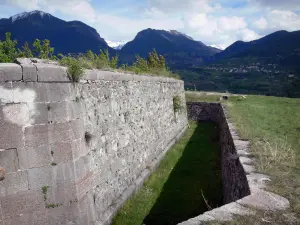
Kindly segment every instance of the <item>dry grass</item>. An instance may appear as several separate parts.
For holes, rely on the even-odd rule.
[[[257,157],[257,164],[258,168],[257,168],[259,171],[268,173],[279,165],[283,165],[292,167],[296,166],[296,154],[289,143],[288,144],[287,138],[283,138],[285,139],[277,139],[270,141],[265,140],[261,141],[256,141],[252,149],[252,153]]]

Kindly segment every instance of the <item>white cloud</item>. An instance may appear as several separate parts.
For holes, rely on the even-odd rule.
[[[244,18],[238,17],[221,17],[217,19],[219,28],[220,29],[227,31],[232,31],[246,28],[247,27],[247,23],[245,22]]]
[[[220,8],[220,4],[213,4],[212,0],[161,0],[148,0],[148,3],[150,7],[154,7],[158,9],[159,10],[166,12],[187,12],[187,11],[191,13],[192,12],[211,12],[215,10]]]
[[[265,29],[268,25],[268,24],[267,20],[263,17],[261,17],[261,18],[254,22],[254,26],[259,29]]]
[[[200,40],[207,44],[220,46],[222,48],[226,47],[236,41],[240,39],[244,41],[248,41],[253,40],[260,36],[254,31],[249,29],[247,23],[243,17],[234,17],[236,16],[228,17],[223,16],[221,17],[217,17],[203,13],[199,13],[201,14],[191,15],[185,17],[185,28],[183,31],[189,32],[187,33],[196,39]]]
[[[26,0],[28,1],[20,0],[4,0],[4,4],[3,2],[2,4],[9,5],[21,8],[27,10],[31,10],[40,8],[38,6],[38,0]],[[1,5],[1,2],[0,4]]]
[[[300,4],[299,0],[250,0],[250,3],[257,3],[262,7],[268,7],[271,9],[277,9],[294,10],[299,10],[300,8]]]
[[[300,15],[292,11],[284,10],[269,10],[265,16],[265,19],[267,23],[267,25],[260,28],[261,29],[267,34],[268,33],[280,30],[294,31],[300,29]],[[258,20],[256,24],[257,25],[259,24]]]

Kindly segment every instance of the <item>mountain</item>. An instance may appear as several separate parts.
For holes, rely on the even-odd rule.
[[[114,49],[109,47],[103,38],[102,39],[95,29],[79,21],[73,21],[67,22],[44,12],[35,10],[37,11],[26,12],[15,15],[7,19],[0,19],[0,40],[5,39],[5,32],[12,32],[12,38],[18,40],[18,47],[20,47],[27,41],[30,45],[36,38],[41,40],[45,39],[49,39],[56,52],[54,53],[61,53],[65,54],[70,53],[82,53],[91,50],[98,53],[100,49],[109,49],[110,53],[115,53]]]
[[[148,53],[155,49],[156,49],[157,53],[163,55],[166,59],[167,64],[173,68],[183,66],[183,67],[203,64],[204,60],[220,52],[221,50],[211,47],[207,46],[201,42],[193,40],[192,38],[184,34],[174,30],[167,31],[163,30],[149,29],[144,30],[140,31],[133,40],[127,43],[123,47],[120,52],[120,58],[123,63],[129,63],[133,61],[135,57],[133,57],[137,54],[142,57],[147,57]]]
[[[121,50],[123,47],[127,42],[127,41],[114,42],[112,41],[106,40],[106,41],[109,47],[110,45],[110,47],[115,49],[117,50]]]
[[[300,31],[289,32],[285,31],[278,31],[264,37],[260,39],[248,42],[238,41],[234,43],[223,51],[215,55],[216,60],[226,60],[235,59],[239,58],[240,60],[244,59],[248,60],[249,59],[271,63],[276,63],[282,65],[289,65],[287,66],[299,65],[300,59]]]

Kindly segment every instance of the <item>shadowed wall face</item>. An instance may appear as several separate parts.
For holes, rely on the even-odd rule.
[[[228,126],[228,122],[225,113],[224,109],[221,104],[216,103],[194,102],[188,102],[187,105],[188,118],[192,120],[201,121],[212,121],[218,124],[221,150],[221,159],[222,177],[223,199],[223,204],[233,202],[246,196],[250,194],[249,185],[247,179],[246,174],[239,160],[231,134]]]
[[[9,225],[20,224],[27,225],[35,223],[40,225],[63,224],[83,224],[106,223],[115,211],[114,205],[122,204],[119,197],[122,193],[126,192],[129,186],[133,185],[145,168],[168,146],[170,141],[184,129],[187,123],[186,112],[174,113],[173,106],[173,97],[178,94],[185,105],[183,82],[167,78],[150,77],[121,74],[105,71],[86,71],[83,83],[71,83],[66,74],[66,68],[53,65],[39,63],[26,65],[8,64],[0,64],[0,166],[6,170],[5,180],[0,181],[0,222]]]

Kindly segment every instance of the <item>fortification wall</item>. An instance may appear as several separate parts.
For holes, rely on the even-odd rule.
[[[133,191],[141,185],[152,169],[185,130],[187,123],[187,112],[173,113],[173,97],[179,95],[185,105],[183,81],[168,78],[144,76],[105,71],[87,70],[79,83],[72,83],[67,76],[66,68],[55,65],[39,63],[33,63],[29,60],[23,60],[21,65],[15,64],[0,64],[0,166],[6,170],[5,179],[0,182],[0,224],[11,225],[22,224],[57,225],[107,224],[117,210]]]
[[[200,121],[212,121],[216,123],[219,128],[219,134],[221,150],[221,159],[222,177],[223,199],[223,204],[233,202],[246,196],[250,194],[250,190],[246,175],[247,169],[245,173],[243,166],[247,168],[247,165],[243,165],[240,161],[237,152],[238,148],[242,147],[246,148],[248,142],[244,142],[240,140],[236,140],[234,141],[228,125],[229,124],[226,117],[225,112],[221,104],[217,103],[213,103],[197,102],[193,103],[188,102],[187,104],[188,118],[193,120]]]

